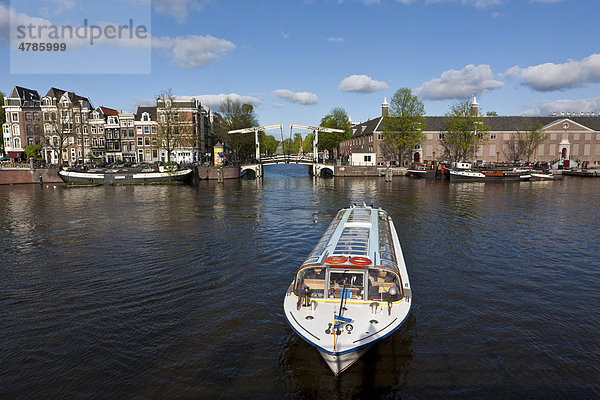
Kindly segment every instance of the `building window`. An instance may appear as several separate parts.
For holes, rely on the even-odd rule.
[[[132,138],[134,137],[134,131],[133,129],[129,129],[129,137]]]
[[[143,145],[143,141],[142,137],[138,137],[137,139],[138,143],[138,146],[142,146]]]
[[[365,155],[364,158],[364,162],[371,162],[371,155]]]
[[[35,121],[39,121],[40,114],[38,113],[40,112],[34,112],[33,115],[33,120]]]
[[[32,132],[32,126],[28,124],[27,126],[26,124],[26,132],[27,134],[31,134]]]
[[[147,136],[145,139],[145,144],[146,146],[150,146],[150,140]]]
[[[16,135],[20,135],[20,129],[19,125],[13,125],[13,135],[18,136]]]
[[[14,148],[20,148],[21,146],[20,138],[16,137],[18,138],[14,138]]]
[[[149,129],[148,125],[147,127],[146,125],[144,128],[144,133],[147,134],[150,132]]]
[[[137,126],[139,127],[137,127],[137,132],[138,134],[142,134],[142,127]]]
[[[440,140],[444,139],[445,135],[444,133],[440,132],[438,136],[439,140]]]
[[[121,132],[122,137],[127,137],[127,129],[122,129]]]
[[[157,130],[155,126],[154,125],[151,129],[151,133],[154,134],[158,133],[157,132]]]
[[[26,121],[30,121],[32,120],[32,116],[31,112],[26,112],[25,115],[25,119]]]
[[[102,138],[99,138],[99,145],[100,147],[104,147],[104,138],[100,137]]]
[[[13,112],[12,115],[12,120],[13,122],[17,122],[19,121],[18,114],[19,113]]]
[[[30,146],[34,144],[34,142],[33,137],[27,137],[27,144]]]
[[[496,134],[490,134],[490,138],[491,140],[495,140],[496,138]]]

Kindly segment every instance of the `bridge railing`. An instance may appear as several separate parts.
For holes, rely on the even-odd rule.
[[[289,155],[278,155],[274,156],[262,157],[261,158],[260,162],[263,164],[283,162],[294,163],[302,162],[303,163],[310,163],[314,162],[313,157],[309,157],[304,155],[297,155],[291,154]]]

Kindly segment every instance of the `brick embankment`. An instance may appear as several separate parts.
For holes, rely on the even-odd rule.
[[[335,176],[340,177],[350,177],[373,176],[385,176],[386,167],[368,166],[335,166]],[[406,168],[390,168],[392,175],[400,175],[402,176],[407,174]]]
[[[200,180],[217,180],[219,177],[219,167],[209,167],[197,166],[197,175]],[[223,167],[223,179],[235,179],[240,178],[240,167]]]
[[[40,169],[18,168],[9,168],[7,169],[0,169],[0,185],[15,184],[27,184],[44,182],[42,183],[62,183],[63,181],[59,178],[57,169]]]

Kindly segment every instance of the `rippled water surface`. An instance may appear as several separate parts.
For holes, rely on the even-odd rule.
[[[390,184],[381,178],[323,179],[314,181],[301,166],[268,167],[264,181],[201,182],[193,186],[158,186],[67,188],[61,185],[0,186],[0,399],[275,398],[301,399],[310,398],[600,398],[600,179],[570,178],[555,182],[453,183],[397,177]],[[413,288],[413,310],[404,326],[388,339],[371,348],[351,369],[335,379],[315,349],[294,334],[282,313],[283,297],[296,269],[310,252],[339,208],[362,201],[384,207],[395,220]]]

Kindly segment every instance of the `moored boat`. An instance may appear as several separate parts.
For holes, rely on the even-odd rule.
[[[423,178],[442,178],[446,177],[444,164],[438,164],[431,166],[419,166],[412,168],[408,168],[407,171],[408,175],[412,177]]]
[[[363,355],[370,346],[389,336],[401,326],[410,312],[412,294],[405,263],[397,234],[392,220],[385,211],[367,206],[346,208],[339,211],[314,249],[298,270],[284,297],[284,311],[287,321],[297,334],[317,349],[333,373],[337,375],[349,367]]]
[[[487,180],[514,180],[525,181],[530,179],[531,175],[529,170],[519,170],[515,169],[511,170],[504,170],[498,169],[500,170],[494,170],[484,171],[486,170],[481,171],[485,176]]]
[[[187,169],[169,172],[163,172],[152,170],[135,171],[114,169],[110,170],[106,170],[98,169],[99,170],[81,171],[71,171],[63,170],[59,171],[58,175],[64,182],[72,184],[123,184],[181,182],[189,181],[192,177],[193,173],[193,169]]]

